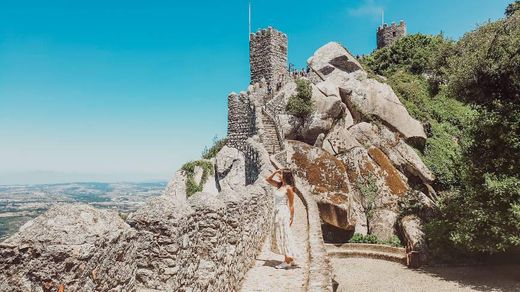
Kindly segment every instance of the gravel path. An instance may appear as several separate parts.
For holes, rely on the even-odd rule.
[[[296,259],[297,267],[286,270],[279,270],[274,267],[281,263],[284,258],[282,255],[275,254],[270,251],[270,239],[268,238],[264,244],[263,249],[261,253],[256,260],[255,266],[248,271],[242,286],[242,291],[268,291],[272,292],[277,291],[305,291],[306,278],[308,277],[308,230],[307,215],[305,207],[300,199],[296,195],[295,200],[295,215],[293,223],[291,227],[296,241],[296,244],[304,258],[302,259]]]
[[[520,266],[467,267],[443,267],[427,268],[416,270],[409,269],[400,264],[379,260],[356,258],[332,258],[332,263],[336,276],[336,280],[339,284],[338,291],[437,291],[520,291]]]

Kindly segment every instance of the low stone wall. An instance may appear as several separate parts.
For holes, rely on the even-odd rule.
[[[137,265],[136,278],[137,287],[170,291],[237,291],[246,273],[254,263],[266,237],[270,233],[273,203],[269,186],[262,178],[272,171],[268,155],[260,144],[252,139],[248,139],[246,156],[250,158],[249,168],[259,179],[253,184],[238,190],[221,192],[218,196],[202,193],[198,193],[190,197],[186,206],[171,206],[163,201],[169,198],[158,198],[131,216],[128,221],[138,232],[137,236],[140,244],[136,252]]]
[[[137,263],[136,280],[137,288],[155,289],[169,291],[222,291],[237,290],[248,268],[252,266],[257,255],[270,228],[270,218],[272,210],[272,203],[266,190],[261,185],[249,185],[239,193],[231,191],[220,193],[218,197],[203,193],[197,193],[188,200],[188,205],[182,211],[178,208],[170,208],[161,197],[132,216],[129,221],[138,232],[137,237],[138,246],[135,253],[135,258]]]
[[[320,217],[317,204],[312,196],[308,191],[310,188],[302,178],[295,177],[295,182],[299,197],[303,202],[306,207],[308,220],[309,260],[309,275],[307,285],[309,291],[332,291],[332,268],[325,247],[322,234]]]

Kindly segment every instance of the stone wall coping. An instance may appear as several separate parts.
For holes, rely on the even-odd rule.
[[[309,275],[307,281],[307,291],[332,291],[332,270],[327,252],[324,245],[319,212],[317,204],[312,196],[308,191],[311,188],[301,179],[295,176],[295,182],[298,196],[300,197],[307,209],[309,250]]]

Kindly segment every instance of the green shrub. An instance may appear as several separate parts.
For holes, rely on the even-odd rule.
[[[415,74],[439,72],[444,63],[445,58],[454,43],[445,39],[443,35],[434,36],[419,34],[413,34],[400,39],[390,46],[374,51],[371,55],[365,56],[362,60],[363,64],[369,67],[375,73],[381,75],[385,75],[398,70],[405,70]]]
[[[402,247],[403,245],[398,237],[394,235],[389,240],[381,242],[383,243],[381,244],[389,245],[395,247]]]
[[[471,107],[447,95],[445,88],[441,89],[439,93],[435,95],[429,90],[429,84],[422,76],[413,74],[400,70],[389,75],[388,81],[407,109],[411,116],[429,125],[430,129],[430,136],[427,140],[423,152],[419,153],[426,165],[430,168],[437,178],[435,187],[440,191],[447,190],[461,184],[461,169],[463,162],[463,147],[468,141],[468,125],[472,123],[478,113]]]
[[[360,192],[363,198],[363,207],[365,211],[367,219],[368,221],[372,218],[375,201],[379,190],[374,175],[371,173],[365,176],[359,176],[356,182],[356,187]]]
[[[181,168],[184,172],[187,178],[186,181],[186,193],[188,197],[189,197],[195,193],[203,190],[203,186],[207,181],[210,174],[213,174],[213,165],[210,161],[204,160],[196,160],[198,161],[193,161],[185,163]],[[199,184],[196,183],[194,177],[196,167],[201,167],[203,170],[202,176]]]
[[[314,106],[311,99],[312,95],[312,89],[310,81],[303,79],[297,79],[296,82],[297,86],[296,91],[297,89],[297,94],[290,97],[286,106],[287,112],[295,116],[301,117],[305,117],[314,111]]]
[[[468,125],[469,139],[463,149],[463,162],[466,166],[463,189],[451,199],[453,203],[442,209],[443,216],[439,220],[449,223],[445,234],[455,246],[470,252],[489,253],[504,252],[520,245],[520,225],[515,211],[520,201],[520,102],[520,25],[520,13],[513,13],[509,18],[486,24],[467,34],[457,43],[454,54],[449,58],[448,83],[449,92],[464,101],[475,105],[478,113],[473,123]]]
[[[360,233],[355,233],[352,237],[348,242],[351,243],[358,243],[377,244],[381,244],[388,245],[396,247],[401,247],[403,246],[401,242],[398,237],[394,235],[391,239],[385,241],[381,240],[375,235],[370,234],[366,235],[358,234]]]
[[[225,138],[219,139],[218,136],[214,136],[213,140],[213,144],[212,146],[208,148],[207,146],[205,147],[202,153],[202,158],[205,159],[210,159],[216,157],[216,156],[221,149],[225,146],[227,142],[227,138]]]
[[[380,243],[380,241],[377,237],[377,236],[370,234],[364,235],[357,233],[353,235],[353,237],[348,241],[351,243],[361,243],[376,244]]]

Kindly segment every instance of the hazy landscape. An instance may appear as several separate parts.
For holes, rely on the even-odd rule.
[[[31,219],[43,213],[53,205],[59,203],[66,203],[77,202],[86,203],[101,208],[108,208],[115,209],[124,214],[133,211],[145,202],[150,197],[161,195],[167,183],[165,182],[131,183],[102,183],[92,182],[90,183],[41,184],[37,185],[0,185],[0,240],[3,240],[17,231],[20,226]]]

